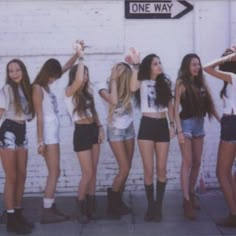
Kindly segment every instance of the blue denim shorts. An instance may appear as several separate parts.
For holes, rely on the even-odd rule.
[[[132,139],[136,138],[135,137],[135,131],[133,122],[131,122],[131,124],[125,129],[120,129],[113,127],[107,127],[107,140],[110,141],[122,141]]]
[[[190,138],[199,137],[203,137],[205,136],[204,127],[204,117],[201,118],[195,117],[191,118],[189,118],[187,119],[181,120],[182,131],[183,131],[185,137]]]

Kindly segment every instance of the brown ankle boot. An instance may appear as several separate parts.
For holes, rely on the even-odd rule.
[[[195,213],[193,209],[192,204],[190,200],[187,200],[184,198],[183,206],[184,210],[184,216],[189,219],[191,220],[195,220],[196,218]]]
[[[229,213],[228,217],[227,217],[216,222],[216,225],[226,227],[235,227],[236,229],[236,215],[230,214]]]
[[[43,208],[42,211],[40,222],[42,224],[56,223],[61,222],[68,220],[68,218],[62,215],[59,215],[56,211],[55,213],[55,209],[53,206],[50,208]]]
[[[189,194],[190,200],[194,209],[199,210],[200,210],[200,205],[197,203],[196,198],[194,192],[190,192]]]

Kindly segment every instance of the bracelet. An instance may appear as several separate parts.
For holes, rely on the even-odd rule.
[[[39,148],[39,147],[44,145],[46,144],[42,141],[38,143],[37,148]]]
[[[103,128],[103,125],[98,125],[98,128]]]
[[[174,122],[172,121],[170,121],[169,124],[171,127],[174,127]]]

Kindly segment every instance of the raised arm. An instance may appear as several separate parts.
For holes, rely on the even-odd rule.
[[[69,59],[62,68],[62,74],[64,73],[72,67],[78,58],[79,57],[81,57],[81,53],[80,55],[81,50],[83,51],[85,47],[84,45],[84,41],[82,40],[80,41],[76,41],[75,45],[74,46],[75,52]]]
[[[37,133],[38,149],[38,153],[42,155],[44,155],[45,147],[44,148],[43,130],[43,111],[42,107],[43,97],[43,92],[40,86],[38,85],[33,85],[33,103],[36,115],[37,122]]]
[[[99,92],[100,95],[104,100],[113,105],[116,105],[118,102],[117,82],[118,74],[117,68],[117,64],[113,66],[110,78],[109,85],[109,90],[104,88],[105,89],[101,89]]]
[[[236,61],[236,52],[235,52],[226,56],[219,58],[208,63],[203,67],[204,71],[213,76],[217,78],[225,81],[232,84],[232,78],[231,80],[232,73],[228,72],[221,71],[215,68],[218,66],[227,62],[234,61]]]
[[[140,52],[138,52],[135,48],[131,47],[129,50],[129,54],[125,57],[125,61],[129,64],[133,66],[132,74],[130,82],[130,90],[133,92],[137,91],[140,87],[140,81],[138,79],[138,73],[140,62]]]
[[[65,64],[65,65],[62,66],[62,74],[63,74],[71,68],[78,58],[78,56],[79,56],[77,52],[75,52]]]
[[[75,79],[71,85],[67,87],[65,93],[67,97],[69,97],[73,95],[83,84],[84,78],[84,62],[83,64],[84,56],[84,51],[82,47],[78,46],[78,48],[76,49],[79,59],[79,61],[76,72]]]
[[[99,95],[107,102],[113,105],[116,105],[118,103],[117,86],[116,81],[115,79],[111,79],[109,83],[110,83],[110,90],[104,88],[99,91]]]

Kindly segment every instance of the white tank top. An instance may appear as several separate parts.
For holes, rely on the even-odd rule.
[[[22,111],[19,115],[15,112],[14,101],[14,95],[12,89],[9,84],[7,84],[1,89],[0,96],[0,108],[6,109],[3,115],[4,120],[5,119],[18,120],[24,121],[22,120],[28,120],[32,119],[32,115],[33,114],[29,113],[29,109],[28,102],[25,97],[22,89],[20,88],[18,89],[20,102],[21,103]]]
[[[81,116],[77,114],[79,113],[75,112],[74,111],[74,107],[75,109],[73,102],[73,96],[68,97],[68,95],[67,97],[65,93],[64,95],[64,99],[67,110],[70,116],[73,121],[73,122],[77,121],[90,117],[92,117],[92,114],[89,108],[88,110],[87,108],[86,112],[87,116]]]
[[[58,118],[58,106],[57,102],[56,97],[51,91],[49,92],[48,92],[42,87],[41,86],[43,93],[43,99],[42,103],[43,115],[44,121],[48,121],[53,120]]]
[[[227,86],[226,91],[226,96],[223,97],[223,113],[228,114],[232,114],[236,115],[236,74],[231,74],[232,82],[232,84],[229,83]]]

